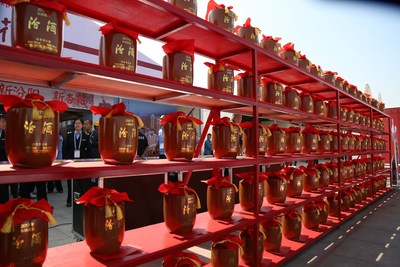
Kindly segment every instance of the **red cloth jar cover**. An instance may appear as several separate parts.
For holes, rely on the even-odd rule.
[[[306,153],[315,152],[318,150],[318,145],[321,139],[320,140],[319,130],[315,128],[311,127],[306,127],[302,132],[304,140],[304,145],[302,151],[302,153]]]
[[[162,47],[166,55],[164,56],[163,61],[163,79],[165,79],[185,84],[193,85],[193,74],[194,52],[194,39],[183,39],[179,40],[169,42]]]
[[[260,100],[266,102],[278,105],[282,105],[283,101],[283,86],[270,78],[262,77],[260,80],[261,85],[260,90]]]
[[[234,174],[238,177],[242,179],[239,183],[239,202],[243,210],[248,211],[253,211],[254,209],[254,173],[252,172],[248,172],[244,173]],[[258,210],[260,209],[263,203],[264,193],[264,182],[268,177],[263,173],[259,173],[258,180],[258,201],[257,205]]]
[[[200,267],[203,265],[202,262],[199,257],[195,254],[193,253],[179,252],[174,254],[166,256],[163,258],[162,267]]]
[[[331,169],[324,164],[318,164],[313,166],[320,172],[319,184],[319,188],[324,188],[329,186],[330,181],[330,177],[333,173]]]
[[[99,64],[107,66],[114,68],[126,70],[136,72],[137,52],[137,42],[141,43],[138,37],[138,33],[124,28],[118,25],[116,21],[111,21],[99,29],[102,33],[100,42],[99,59]]]
[[[322,74],[323,72],[320,66],[319,65],[311,64],[310,67],[310,72],[319,77],[322,77]]]
[[[300,107],[301,110],[306,112],[313,113],[314,111],[314,102],[312,97],[311,94],[305,92],[301,92],[300,95],[301,104]]]
[[[217,60],[215,64],[207,62],[203,63],[209,67],[208,74],[208,89],[211,89],[230,94],[234,94],[234,70],[239,70],[234,66],[230,65],[222,61]]]
[[[267,177],[265,185],[265,193],[267,201],[271,204],[275,204],[278,203],[282,204],[285,203],[287,190],[287,183],[284,175],[277,171],[275,172],[268,172],[264,173]]]
[[[260,42],[260,46],[265,49],[275,54],[275,55],[279,55],[279,49],[281,46],[279,42],[282,39],[279,37],[275,37],[262,35],[263,38],[262,39]]]
[[[240,255],[244,263],[249,266],[260,266],[263,256],[263,242],[266,237],[263,232],[259,230],[255,234],[254,226],[250,226],[243,229],[239,234],[240,238],[243,242],[240,251]],[[254,263],[255,255],[254,255],[257,250],[257,264],[255,261]],[[257,239],[257,246],[255,249],[255,239]]]
[[[325,224],[327,221],[328,217],[329,203],[326,197],[325,197],[321,200],[314,203],[319,207],[320,211],[320,224]]]
[[[238,250],[242,247],[243,243],[241,239],[235,235],[231,234],[218,240],[214,240],[211,246],[211,265],[214,267],[238,267]]]
[[[230,177],[228,176],[224,177],[220,175],[211,178],[205,181],[208,185],[207,192],[207,208],[211,218],[215,220],[229,220],[233,214],[235,202],[235,194],[238,190],[234,184],[230,182]]]
[[[45,101],[43,96],[36,94],[27,94],[24,99],[13,95],[0,95],[0,101],[4,104],[4,108],[7,113],[6,142],[6,151],[8,159],[13,166],[30,167],[34,168],[48,166],[52,165],[57,153],[59,132],[59,113],[68,109],[68,105],[61,101]]]
[[[250,98],[255,98],[255,93],[253,83],[253,76],[252,72],[248,71],[242,73],[240,73],[236,75],[234,79],[237,81],[237,95],[240,96]]]
[[[242,25],[244,26],[239,26],[239,25],[234,28],[234,31],[238,36],[251,42],[257,44],[259,43],[259,39],[258,37],[261,32],[261,31],[259,28],[251,26],[251,19],[249,18],[247,18],[246,22]]]
[[[286,107],[298,110],[300,109],[300,100],[299,93],[295,90],[288,86],[284,88],[283,95],[283,103]]]
[[[335,85],[336,75],[339,73],[330,71],[325,71],[324,70],[323,75],[324,80],[333,85]]]
[[[240,126],[243,130],[243,150],[246,156],[250,157],[254,157],[255,156],[254,147],[254,122],[245,122],[240,124]],[[258,151],[259,155],[263,155],[267,152],[268,144],[268,139],[271,135],[269,128],[261,124],[258,124],[259,134]]]
[[[331,150],[331,143],[333,140],[333,138],[329,131],[325,131],[321,130],[319,132],[320,140],[318,143],[318,150],[316,150],[320,153],[330,152]]]
[[[168,0],[168,2],[190,13],[194,15],[197,15],[197,0]]]
[[[326,117],[325,116],[327,115],[327,109],[325,101],[320,97],[316,96],[313,97],[314,103],[314,114],[315,114]]]
[[[303,182],[303,190],[307,192],[315,191],[318,190],[319,186],[320,173],[319,170],[314,168],[310,166],[306,167],[304,166],[300,166],[300,170],[302,170],[305,174]]]
[[[168,184],[161,184],[158,189],[158,191],[164,194],[163,209],[164,219],[166,226],[170,233],[175,234],[186,234],[191,232],[194,226],[197,212],[196,209],[199,209],[201,207],[199,198],[195,190],[189,187],[182,182],[168,182]]]
[[[217,159],[222,158],[236,158],[238,153],[240,149],[239,142],[240,138],[240,134],[242,130],[239,125],[233,122],[230,122],[230,120],[227,116],[219,119],[213,120],[211,124],[214,126],[212,130],[213,134],[212,135],[212,146],[214,151],[214,155]]]
[[[294,47],[294,43],[289,42],[282,47],[281,48],[279,52],[281,57],[297,65],[298,63],[298,55],[297,51],[295,51]]]
[[[15,5],[12,17],[12,46],[17,47],[21,47],[46,53],[59,56],[63,46],[63,19],[68,27],[70,23],[67,14],[65,6],[57,2],[45,0],[2,0],[9,5]]]
[[[338,111],[337,106],[337,102],[335,101],[328,101],[328,107],[327,105],[328,111],[328,117],[336,119],[338,118],[337,109]]]
[[[140,117],[126,110],[126,105],[122,102],[111,107],[111,108],[99,106],[91,106],[90,109],[94,114],[100,114],[101,116],[99,123],[99,151],[101,157],[105,163],[114,164],[129,164],[133,162],[136,156],[138,144],[138,128],[144,125]]]
[[[280,153],[284,153],[286,149],[287,143],[286,135],[284,131],[276,124],[271,125],[267,128],[269,128],[271,132],[271,136],[269,137],[267,155],[272,156]]]
[[[282,228],[283,236],[288,239],[291,240],[295,240],[300,238],[301,234],[302,216],[298,212],[298,211],[294,209],[295,210],[285,213],[282,219]]]
[[[345,80],[341,77],[339,76],[337,76],[335,82],[335,86],[341,89],[343,89],[343,85]]]
[[[131,201],[126,193],[107,188],[101,188],[96,186],[91,188],[75,202],[78,204],[85,204],[84,211],[84,233],[86,242],[92,252],[100,254],[109,254],[117,251],[120,247],[124,238],[125,226],[124,201]]]
[[[53,209],[43,198],[35,203],[31,200],[22,198],[17,198],[0,205],[0,266],[32,266],[37,267],[42,266],[46,258],[48,243],[48,221],[53,225],[56,223],[53,217]]]
[[[310,72],[310,68],[311,62],[309,59],[307,59],[306,55],[301,54],[301,51],[299,51],[298,54],[298,66],[306,70],[306,71]]]
[[[207,14],[206,12],[205,20],[209,21],[209,22],[218,26],[228,31],[233,32],[234,28],[234,23],[237,19],[237,18],[236,14],[232,11],[232,6],[226,6],[222,4],[218,4],[213,0],[209,0],[207,7]]]
[[[349,87],[350,85],[348,81],[346,80],[343,81],[343,87],[342,85],[343,91],[348,92],[349,91]]]
[[[316,229],[319,227],[320,221],[320,207],[317,205],[313,203],[303,206],[302,213],[302,218],[304,227],[308,229]]]
[[[192,160],[196,147],[196,136],[198,125],[200,125],[204,122],[196,118],[190,116],[186,116],[185,112],[178,111],[178,112],[167,114],[162,120],[161,118],[160,124],[164,126],[164,148],[166,156],[168,160],[177,160],[181,159]]]
[[[290,197],[300,196],[302,195],[303,187],[303,179],[304,175],[305,175],[303,171],[297,168],[293,167],[285,167],[280,170],[280,173],[284,176],[287,183],[287,196]]]
[[[291,127],[287,128],[281,128],[286,132],[287,140],[287,144],[285,152],[288,153],[300,153],[303,147],[303,140],[304,142],[303,136],[301,132],[300,127]]]
[[[280,251],[282,240],[282,225],[279,219],[280,218],[275,217],[267,220],[263,222],[261,222],[261,230],[264,234],[265,235],[264,244],[264,250],[267,251],[271,251],[276,252]]]

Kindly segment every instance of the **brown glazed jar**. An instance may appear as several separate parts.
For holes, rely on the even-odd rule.
[[[316,202],[315,204],[319,207],[320,211],[320,224],[324,224],[326,223],[328,218],[329,204],[327,198],[323,198],[322,200]]]
[[[290,127],[288,128],[283,128],[283,129],[286,133],[287,140],[287,144],[286,148],[285,153],[300,153],[303,147],[303,137],[300,131],[300,127]]]
[[[380,101],[378,108],[380,111],[384,112],[385,110],[385,103],[381,102]]]
[[[360,125],[367,126],[366,123],[366,117],[360,114],[359,123]]]
[[[310,94],[302,92],[301,94],[300,92],[301,106],[301,110],[306,112],[313,113],[314,109],[314,103],[312,98]]]
[[[319,164],[315,165],[315,167],[319,172],[320,177],[319,180],[319,188],[325,188],[329,186],[330,178],[330,176],[332,172],[328,167],[322,164]]]
[[[301,215],[296,211],[298,210],[292,210],[292,211],[285,214],[282,218],[282,229],[283,235],[285,238],[290,240],[299,239],[301,234],[301,226],[302,222]]]
[[[328,212],[329,216],[338,217],[339,213],[339,209],[338,200],[339,199],[338,195],[335,194],[334,196],[331,196],[327,198],[328,202]]]
[[[319,186],[319,180],[320,176],[319,171],[311,167],[307,167],[301,166],[300,168],[305,174],[303,181],[303,190],[306,192],[310,192],[318,190]]]
[[[309,204],[305,206],[303,206],[302,213],[302,219],[304,227],[308,229],[318,229],[320,222],[320,209],[318,205],[314,204]]]
[[[297,65],[298,63],[298,55],[297,51],[294,50],[294,44],[292,43],[286,43],[282,48],[280,52],[280,57],[282,57],[284,59]]]
[[[343,91],[348,92],[349,90],[349,84],[345,79],[343,82]]]
[[[354,151],[355,149],[355,141],[356,137],[355,139],[354,135],[350,134],[347,136],[349,137],[349,141],[348,150],[350,151]]]
[[[32,218],[34,219],[27,220],[19,224],[14,224],[10,233],[0,233],[0,266],[33,267],[38,267],[42,266],[46,258],[48,246],[48,222],[40,218]]]
[[[303,178],[304,174],[300,169],[292,167],[288,167],[281,169],[280,172],[284,176],[287,183],[287,197],[295,197],[300,196],[302,195],[303,187]]]
[[[347,119],[345,119],[349,122],[354,122],[354,116],[355,114],[353,110],[351,109],[349,109],[347,113]]]
[[[283,97],[282,93],[283,91],[283,86],[280,84],[276,82],[266,78],[262,78],[261,81],[262,86],[261,87],[260,97],[261,101],[262,101],[278,105],[282,105],[283,103]]]
[[[334,131],[330,131],[332,132],[329,132],[332,138],[332,141],[330,143],[330,152],[334,153],[339,151],[339,136],[338,132]]]
[[[117,25],[117,23],[113,21],[100,28],[102,34],[100,42],[99,57],[99,64],[101,65],[108,66],[114,68],[136,72],[137,52],[137,44],[138,34],[132,31],[123,28]]]
[[[351,188],[347,188],[349,189],[345,192],[349,193],[350,199],[350,208],[354,208],[356,204],[357,198],[356,200],[357,196],[357,192],[353,189]]]
[[[281,204],[285,203],[287,190],[287,184],[285,179],[283,175],[279,173],[276,173],[270,172],[265,174],[268,176],[268,177],[265,184],[265,193],[267,201],[271,204],[281,203]]]
[[[229,126],[226,126],[221,124],[213,126],[212,142],[212,146],[214,151],[214,155],[217,159],[222,158],[231,158],[235,159],[239,151],[239,126],[234,125],[231,130]]]
[[[253,75],[248,72],[237,74],[235,78],[237,82],[237,95],[240,96],[254,99],[255,97],[253,87]]]
[[[279,55],[279,43],[278,43],[281,38],[279,37],[275,37],[262,35],[263,37],[260,43],[260,47],[261,47],[271,52],[276,55]]]
[[[359,187],[354,187],[353,190],[355,190],[356,194],[356,204],[360,204],[363,200],[363,189]]]
[[[211,245],[211,265],[214,267],[237,267],[239,263],[239,251],[238,247],[235,247],[235,245],[229,246],[228,247],[226,243],[214,242]]]
[[[107,207],[111,209],[111,217],[106,217],[106,207],[102,206],[96,206],[88,203],[84,208],[84,233],[86,242],[92,252],[99,254],[109,254],[117,251],[120,247],[124,237],[125,227],[125,216],[120,220],[117,219],[117,213],[115,205],[110,205]],[[124,202],[120,202],[116,203],[124,214]]]
[[[299,93],[295,90],[290,87],[285,87],[284,91],[283,92],[283,104],[287,107],[292,109],[299,110],[300,108],[300,100]]]
[[[361,151],[361,141],[362,143],[360,136],[355,136],[354,151]]]
[[[331,150],[331,145],[330,145],[333,140],[333,139],[329,132],[327,131],[320,131],[319,133],[320,139],[318,143],[318,147],[317,151],[320,153],[324,153],[332,151]]]
[[[356,124],[360,124],[360,113],[356,112],[355,111],[353,118],[353,122]]]
[[[329,183],[331,184],[336,183],[338,182],[339,170],[337,164],[337,162],[333,162],[329,163],[325,163],[325,167],[326,165],[331,171],[330,175],[329,176]]]
[[[169,122],[164,125],[164,144],[165,154],[168,160],[174,160],[181,159],[192,160],[195,151],[196,145],[196,134],[197,130],[193,121],[187,121],[182,123],[181,124],[181,130],[179,130],[177,125],[172,122]]]
[[[333,85],[335,85],[335,83],[337,72],[328,71],[324,71],[323,74],[323,79],[329,83]]]
[[[269,128],[271,132],[271,136],[269,137],[268,144],[267,155],[271,156],[285,152],[287,144],[287,141],[285,133],[277,124],[272,124]]]
[[[310,72],[315,75],[319,77],[322,77],[323,73],[323,72],[320,66],[319,65],[311,64],[310,67]]]
[[[341,120],[343,121],[347,121],[347,115],[348,111],[347,108],[340,108],[340,112]]]
[[[277,217],[275,217],[261,223],[261,230],[264,234],[265,235],[264,244],[264,250],[267,251],[276,252],[280,251],[282,240],[282,227],[281,223]]]
[[[349,149],[349,136],[348,138],[347,134],[341,134],[341,139],[340,137],[341,143],[341,148],[342,152],[348,151]]]
[[[302,55],[300,51],[298,53],[299,57],[298,55],[298,65],[299,67],[304,69],[309,72],[310,72],[310,69],[311,61],[307,59],[306,55]]]
[[[168,193],[164,194],[163,208],[164,218],[165,223],[167,228],[170,233],[175,234],[186,234],[191,232],[194,226],[196,218],[197,210],[197,201],[196,196],[194,192],[188,191],[186,196],[184,195],[175,195]]]
[[[319,132],[317,129],[313,128],[305,128],[302,132],[304,140],[304,145],[302,150],[302,154],[303,153],[317,152],[318,148],[318,144],[320,140]]]
[[[222,92],[229,94],[233,94],[234,92],[234,70],[238,70],[234,67],[226,64],[222,62],[217,61],[216,64],[209,63],[205,63],[206,65],[210,67],[208,73],[208,89],[210,89]]]
[[[328,106],[327,104],[328,112],[328,117],[331,118],[336,119],[338,118],[337,109],[337,102],[335,101],[328,101]]]
[[[101,157],[105,163],[118,164],[129,164],[133,162],[137,154],[138,140],[138,132],[139,122],[135,117],[127,116],[114,116],[109,118],[101,117],[99,123],[99,150]]]
[[[166,55],[163,58],[163,66],[162,70],[163,74],[163,79],[178,82],[184,84],[193,85],[193,72],[194,50],[194,39],[189,39],[187,40],[182,40],[172,41],[167,43],[162,47]]]
[[[197,267],[202,266],[202,262],[199,257],[195,254],[193,253],[189,253],[181,251],[173,254],[170,254],[164,257],[162,263],[161,262],[161,267]]]
[[[350,207],[350,201],[351,195],[348,193],[344,191],[342,191],[341,200],[341,211],[349,211]]]
[[[57,3],[52,3],[58,7],[50,8],[44,6],[40,3],[36,4],[28,3],[18,3],[13,10],[12,19],[12,32],[11,37],[12,46],[17,47],[15,46],[59,56],[61,52],[63,44],[63,16],[68,21],[66,17],[65,8],[64,6]],[[56,9],[60,10],[64,9],[64,14]]]
[[[244,25],[242,26],[236,26],[234,29],[234,31],[238,36],[251,42],[257,44],[259,43],[259,38],[258,38],[260,31],[260,29],[256,27],[251,26],[251,19],[249,18],[248,17]]]
[[[244,263],[249,266],[260,266],[263,256],[263,246],[264,236],[262,232],[257,230],[257,234],[255,233],[254,228],[250,226],[239,233],[239,235],[243,243],[243,244],[240,250],[240,255]],[[255,255],[254,255],[257,250],[257,262],[254,262]],[[257,237],[257,247],[255,247],[255,240]]]
[[[236,175],[241,178],[243,179],[239,182],[239,202],[242,209],[246,211],[254,211],[254,189],[252,173],[245,173]],[[266,178],[261,175],[259,176],[258,193],[258,201],[257,206],[258,211],[261,207],[263,203],[264,193],[264,183],[265,179]]]
[[[356,86],[351,84],[349,86],[349,91],[348,89],[349,94],[355,97],[356,97],[357,93],[357,89],[358,90]]]
[[[315,98],[314,99],[314,114],[318,115],[323,116],[325,117],[327,114],[327,109],[325,101],[317,97]]]
[[[235,13],[228,8],[223,7],[217,8],[216,8],[206,13],[206,20],[213,24],[214,24],[230,32],[234,32],[234,23],[236,19],[236,17]]]
[[[168,2],[194,15],[197,15],[197,0],[168,0]]]
[[[10,108],[7,113],[6,142],[6,149],[8,159],[13,166],[36,168],[40,167],[51,166],[56,157],[58,142],[59,113],[55,111],[52,117],[46,116],[44,110],[38,110],[39,115],[34,115],[33,108],[29,107],[20,107],[16,108]]]
[[[214,186],[208,186],[207,191],[207,208],[211,218],[215,220],[229,220],[233,214],[235,202],[235,190],[234,186],[226,187],[221,187],[217,188]]]
[[[344,79],[339,76],[337,76],[335,82],[335,86],[338,87],[338,88],[343,90]]]
[[[243,130],[243,148],[244,152],[247,157],[253,157],[255,156],[254,147],[254,123],[252,122],[245,122],[240,124],[240,125]],[[261,156],[265,155],[267,151],[268,145],[268,139],[271,134],[271,133],[267,127],[261,125],[258,126],[259,131],[258,154]]]

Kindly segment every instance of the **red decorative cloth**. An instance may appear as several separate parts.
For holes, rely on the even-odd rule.
[[[263,125],[259,123],[258,125],[262,128],[262,135],[267,135],[268,137],[271,136],[271,133],[267,126]],[[253,123],[255,122],[244,122],[239,124],[242,129],[251,128],[253,128],[255,124]]]
[[[248,183],[249,184],[253,184],[254,180],[255,180],[254,173],[252,172],[244,172],[246,173],[242,173],[234,174],[238,177],[242,179]],[[267,178],[267,176],[263,173],[260,172],[258,177],[259,183],[264,182]]]
[[[262,35],[262,37],[261,41],[270,40],[277,42],[281,40],[281,38],[279,37],[275,37]]]
[[[251,25],[251,18],[247,18],[246,22],[242,25],[244,26],[237,25],[234,29],[234,32],[237,33],[237,31],[241,28],[253,27]],[[257,35],[259,34],[260,30],[258,28],[254,27]]]
[[[233,132],[233,127],[235,126],[239,127],[239,130],[242,131],[242,130],[239,124],[235,123],[236,122],[231,122],[229,118],[228,117],[225,117],[221,118],[215,119],[215,117],[211,123],[211,125],[215,126],[218,125],[224,125],[230,128],[231,132]]]
[[[274,218],[269,219],[262,223],[263,227],[265,228],[280,227],[282,226],[281,222],[278,217],[274,217]]]
[[[180,196],[187,196],[189,191],[190,192],[196,195],[197,201],[197,208],[201,208],[200,200],[195,190],[187,186],[185,183],[181,182],[171,182],[171,181],[167,183],[169,184],[162,184],[158,187],[158,191],[164,194],[168,193],[168,194]]]
[[[235,250],[239,248],[243,245],[243,241],[236,235],[231,234],[219,240],[214,240],[213,242],[217,244],[221,244],[225,246],[227,250]]]
[[[225,69],[239,70],[238,68],[232,65],[228,64],[221,60],[217,60],[215,64],[208,62],[203,63],[210,68],[211,73],[213,73],[224,70]]]
[[[330,71],[326,70],[328,71],[323,71],[323,74],[326,75],[336,75],[339,73]]]
[[[312,204],[305,205],[303,206],[303,210],[306,211],[311,211],[318,210],[318,214],[320,210],[321,210],[319,206],[317,204],[311,203]]]
[[[284,92],[294,92],[298,95],[299,95],[298,91],[289,86],[286,86],[283,91]]]
[[[117,22],[113,20],[114,21],[112,21],[101,27],[100,27],[99,31],[101,31],[103,35],[105,35],[112,31],[122,33],[135,39],[139,41],[140,44],[140,40],[138,38],[138,33],[134,31],[130,30],[127,29],[120,26],[119,26]]]
[[[169,42],[162,46],[163,49],[166,55],[170,54],[174,52],[179,52],[187,54],[194,58],[194,40],[192,39],[181,39],[183,40],[178,40]]]
[[[42,0],[4,0],[0,1],[3,2],[7,4],[12,6],[15,5],[22,3],[29,3],[45,8],[51,9],[56,11],[62,14],[62,16],[67,26],[69,26],[70,22],[68,18],[65,6],[61,4],[54,1]]]
[[[306,175],[310,176],[315,175],[319,176],[320,174],[320,173],[316,168],[301,166],[299,167]]]
[[[272,131],[279,131],[283,132],[283,131],[279,126],[278,124],[273,124],[267,128],[271,129],[269,130]]]
[[[249,71],[248,71],[241,73],[237,74],[234,78],[236,80],[238,80],[245,77],[249,76],[253,76],[253,73]]]
[[[300,213],[295,209],[291,211],[290,211],[285,214],[285,216],[287,216],[292,219],[297,219],[301,220],[301,216],[302,217]]]
[[[31,201],[33,200],[22,198],[17,198],[9,201],[3,204],[0,204],[0,233],[10,233],[13,225],[21,224],[25,221],[30,220],[36,218],[40,218],[51,223],[53,226],[56,222],[53,216],[53,210],[46,200],[42,199],[36,202]]]
[[[195,254],[191,253],[190,253],[181,252],[174,254],[164,257],[163,262],[163,266],[168,267],[176,267],[187,266],[198,267],[202,266],[202,262],[199,257]]]
[[[292,180],[294,175],[295,176],[304,175],[304,173],[301,169],[289,166],[289,167],[282,168],[280,171],[280,173],[286,176],[289,176],[289,180]]]
[[[67,110],[69,106],[65,102],[53,100],[49,101],[44,101],[44,97],[38,94],[27,94],[24,99],[14,95],[0,95],[0,101],[4,104],[4,108],[6,112],[11,108],[29,107],[44,110],[49,109],[52,111],[63,112]]]
[[[181,125],[187,122],[192,122],[194,126],[194,128],[197,128],[197,125],[200,125],[204,123],[200,120],[194,117],[188,116],[183,112],[181,111],[177,111],[179,112],[171,113],[167,114],[164,118],[160,120],[160,124],[163,125],[164,125],[170,122],[177,126],[178,128],[178,130],[182,130]]]
[[[264,172],[260,174],[267,176],[266,180],[273,178],[277,178],[276,177],[280,179],[281,181],[286,182],[285,176],[281,173],[279,172],[281,171],[273,171],[269,172]]]
[[[230,182],[230,178],[231,177],[227,176],[218,175],[202,182],[206,182],[208,186],[211,186],[217,189],[222,188],[234,187],[236,191],[238,191],[236,185]]]
[[[96,206],[103,207],[107,205],[110,205],[124,201],[132,201],[129,197],[126,192],[119,192],[113,189],[106,188],[102,188],[95,186],[91,188],[75,202],[78,204],[85,204],[85,206],[89,204],[95,205]]]
[[[124,116],[133,117],[137,119],[140,128],[144,126],[144,124],[140,117],[131,112],[127,111],[126,107],[124,102],[121,102],[112,106],[111,108],[99,106],[91,106],[90,109],[93,113],[94,114],[99,114],[103,117],[108,118],[115,116]]]
[[[289,43],[286,44],[282,47],[281,48],[279,52],[281,53],[287,51],[295,51],[294,47],[294,43],[289,42]]]
[[[234,7],[230,6],[226,7],[226,6],[222,4],[218,4],[213,0],[209,0],[207,7],[207,11],[206,13],[205,20],[209,20],[208,19],[209,14],[212,10],[220,8],[225,9],[226,14],[227,13]]]
[[[305,54],[301,54],[301,51],[298,51],[298,59],[307,60],[307,58]]]
[[[278,83],[270,78],[266,77],[261,77],[260,80],[260,84],[263,86],[267,85],[269,83]]]
[[[305,134],[318,134],[321,132],[317,129],[312,127],[305,127],[307,128],[303,129],[302,133]]]
[[[337,102],[335,101],[328,101],[328,105],[331,107],[336,107],[337,106]]]
[[[301,131],[300,127],[291,127],[287,128],[282,128],[282,130],[283,130],[287,133],[301,133]]]

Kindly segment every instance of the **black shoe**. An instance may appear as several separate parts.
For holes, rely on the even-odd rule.
[[[72,206],[71,203],[67,203],[66,206],[67,207],[71,207]]]

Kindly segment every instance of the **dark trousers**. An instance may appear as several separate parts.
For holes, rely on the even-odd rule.
[[[58,192],[63,191],[63,189],[62,185],[61,180],[57,180],[55,181],[48,181],[47,184],[47,188],[48,192],[53,192],[55,186]]]
[[[8,190],[9,185],[7,184],[0,184],[0,204],[2,204],[6,203],[9,199],[9,188]]]
[[[71,198],[72,200],[72,181],[73,180],[69,179],[67,181],[67,191],[68,189],[67,196],[67,204],[71,204],[72,203]]]
[[[46,182],[32,182],[28,183],[20,183],[20,188],[21,194],[20,194],[22,198],[25,198],[30,199],[30,194],[34,189],[36,185],[37,191],[37,200],[44,199],[47,201],[46,184]]]

